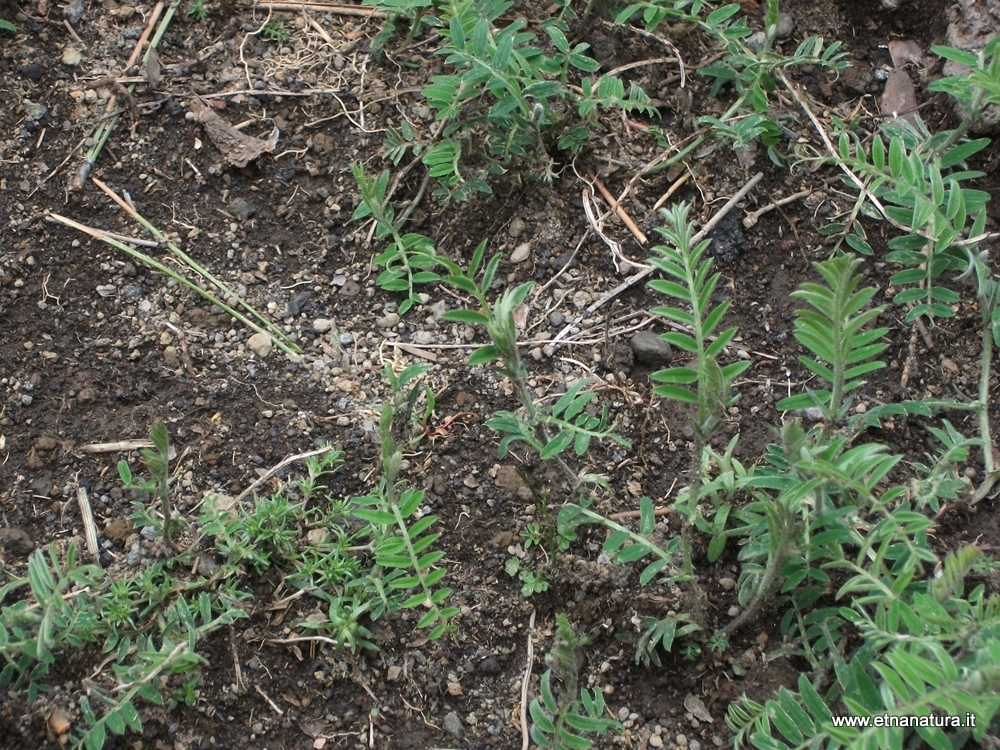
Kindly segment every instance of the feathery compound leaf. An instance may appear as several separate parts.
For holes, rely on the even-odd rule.
[[[699,406],[694,427],[705,437],[720,424],[722,412],[730,401],[729,393],[733,380],[748,364],[722,367],[717,360],[736,334],[736,328],[726,329],[712,341],[712,337],[729,308],[728,299],[713,307],[713,297],[721,275],[712,271],[712,260],[704,255],[711,241],[705,240],[693,245],[693,227],[688,218],[690,207],[682,202],[664,213],[667,226],[656,229],[670,244],[653,248],[657,255],[649,260],[651,264],[672,278],[650,281],[651,289],[687,303],[690,311],[666,306],[654,309],[654,313],[686,326],[690,331],[671,331],[660,336],[675,348],[695,356],[694,367],[672,368],[654,373],[652,377],[655,382],[671,384],[658,386],[655,391],[658,395]],[[690,390],[677,386],[689,384],[695,387]]]
[[[885,327],[863,332],[862,328],[879,315],[883,307],[863,311],[876,291],[872,288],[857,289],[862,277],[854,272],[862,260],[844,255],[814,265],[827,284],[805,283],[791,295],[807,302],[813,309],[797,310],[794,335],[817,359],[800,358],[803,364],[831,386],[829,390],[813,391],[827,420],[838,421],[846,414],[848,405],[844,395],[863,384],[858,378],[870,371],[884,367],[884,363],[873,359],[885,349],[887,344],[875,341],[886,333]],[[778,405],[782,408],[797,408],[804,399],[786,399]]]

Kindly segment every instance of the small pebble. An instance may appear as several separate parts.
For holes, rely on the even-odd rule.
[[[400,316],[394,312],[390,312],[381,317],[377,322],[378,328],[388,329],[396,327],[400,321]]]
[[[63,52],[61,59],[64,64],[70,67],[74,67],[79,66],[82,60],[82,55],[80,51],[74,47],[71,46],[66,48]]]
[[[791,14],[785,13],[780,13],[778,22],[776,35],[778,39],[785,39],[791,36],[795,28],[795,19]]]
[[[819,406],[812,406],[803,410],[802,413],[805,419],[809,421],[816,422],[823,420],[824,416],[823,411]]]
[[[651,331],[641,331],[631,338],[630,343],[636,358],[639,362],[650,367],[662,367],[668,365],[672,358],[672,352],[670,344]]]
[[[84,10],[84,4],[83,0],[73,0],[63,9],[63,14],[66,19],[71,25],[75,25],[81,20]]]
[[[443,726],[446,732],[458,740],[462,739],[464,732],[464,727],[461,719],[456,712],[450,712],[443,718]]]
[[[526,242],[517,246],[512,253],[510,259],[512,263],[520,263],[528,259],[531,254],[531,242]]]
[[[243,221],[247,220],[257,212],[256,207],[241,197],[236,197],[231,200],[229,204],[229,211]]]
[[[248,339],[247,344],[248,348],[258,357],[262,359],[267,357],[273,347],[273,343],[270,336],[266,333],[260,332],[254,334]]]
[[[39,81],[43,76],[45,72],[45,67],[40,63],[35,62],[27,65],[21,71],[23,76],[28,79],[34,81]]]
[[[322,318],[318,318],[313,321],[313,330],[318,333],[322,333],[330,331],[332,327],[332,322],[330,319]]]

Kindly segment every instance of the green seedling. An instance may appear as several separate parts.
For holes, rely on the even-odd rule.
[[[574,472],[561,456],[571,445],[576,456],[584,456],[593,439],[609,440],[628,447],[628,442],[614,432],[609,424],[607,408],[592,414],[591,404],[597,394],[587,389],[588,380],[580,380],[573,384],[552,405],[540,405],[528,384],[528,374],[518,348],[517,310],[524,302],[532,287],[530,282],[508,289],[492,302],[488,295],[500,263],[500,254],[495,255],[484,265],[486,246],[485,240],[475,250],[467,271],[447,258],[436,256],[437,263],[447,271],[441,280],[474,298],[474,308],[448,311],[442,316],[447,320],[481,327],[486,330],[490,343],[475,350],[467,361],[470,366],[493,364],[509,379],[519,398],[521,408],[518,412],[500,411],[485,423],[502,434],[498,455],[504,457],[513,443],[524,442],[536,451],[542,460],[555,460],[576,489],[588,484],[603,484],[602,477]]]
[[[434,76],[421,93],[440,121],[438,140],[431,144],[416,142],[411,128],[391,133],[386,148],[397,162],[409,147],[419,152],[430,177],[440,186],[434,193],[438,198],[464,200],[475,192],[490,192],[488,176],[505,173],[524,163],[535,177],[550,181],[558,169],[549,149],[575,154],[589,142],[592,132],[599,128],[599,110],[639,111],[652,117],[658,116],[646,95],[634,84],[626,91],[624,81],[612,75],[590,78],[599,68],[586,43],[569,41],[572,35],[561,13],[543,22],[544,43],[536,43],[537,36],[523,19],[499,23],[512,4],[501,0],[486,3],[458,0],[432,4],[413,0],[377,0],[372,3],[388,14],[389,21],[378,39],[385,40],[402,16],[411,20],[411,37],[422,25],[436,27],[443,41],[435,52],[442,57],[445,72]],[[472,162],[467,144],[478,142],[475,152],[483,161]],[[570,85],[571,77],[582,76],[579,87]]]
[[[505,571],[512,577],[516,577],[521,581],[522,585],[521,593],[525,598],[529,598],[533,595],[539,593],[543,593],[549,589],[549,582],[537,571],[524,566],[520,558],[513,556],[507,559],[505,566]]]
[[[376,178],[369,177],[360,164],[352,164],[351,169],[361,189],[361,200],[353,215],[354,220],[371,217],[375,220],[375,235],[377,239],[392,239],[385,251],[375,257],[374,262],[385,267],[376,280],[377,285],[388,291],[406,293],[406,298],[399,306],[399,314],[403,315],[422,300],[414,287],[436,281],[440,278],[436,271],[428,270],[436,267],[436,257],[432,240],[424,235],[402,232],[403,219],[396,219],[395,211],[386,198],[389,176],[388,171],[384,171]]]
[[[199,23],[204,22],[208,16],[208,9],[205,7],[204,0],[191,0],[186,7],[186,14]]]
[[[579,687],[578,670],[579,650],[587,644],[587,639],[577,635],[565,615],[557,614],[556,619],[556,632],[551,650],[547,658],[548,667],[541,680],[539,697],[534,699],[529,707],[532,723],[530,732],[532,740],[541,748],[551,748],[555,750],[585,749],[592,746],[591,735],[605,736],[609,731],[621,732],[621,724],[604,716],[606,710],[601,689],[590,690]]]
[[[290,38],[288,33],[283,24],[279,21],[271,21],[265,23],[260,34],[266,39],[280,43],[285,43]]]
[[[141,449],[142,459],[151,476],[145,480],[133,476],[127,462],[123,460],[118,463],[118,472],[124,486],[128,489],[148,493],[159,501],[162,522],[147,513],[144,508],[140,506],[139,512],[143,521],[151,522],[160,528],[166,547],[171,548],[171,531],[172,519],[169,487],[173,479],[170,475],[169,464],[170,457],[169,436],[163,423],[156,423],[149,434],[153,447]]]

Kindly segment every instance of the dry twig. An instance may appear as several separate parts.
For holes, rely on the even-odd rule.
[[[93,515],[92,509],[86,489],[82,486],[77,484],[76,492],[85,534],[85,538],[88,550],[97,564],[100,565],[100,557],[97,536],[97,531]]]
[[[287,466],[300,460],[323,454],[333,449],[329,445],[324,447],[298,454],[286,457],[276,465],[267,471],[242,492],[235,500],[235,505],[245,500],[256,489],[262,484],[274,476]]]
[[[607,189],[601,181],[593,173],[588,173],[588,177],[598,189],[611,208],[622,221],[636,239],[641,245],[645,245],[649,241],[646,236],[638,227],[620,204],[620,200],[615,198]]]
[[[595,302],[588,306],[583,313],[564,327],[545,348],[550,357],[555,344],[561,341],[573,326],[577,325],[585,316],[589,315],[625,291],[646,278],[653,273],[654,267],[648,267],[638,272],[605,294]],[[697,244],[730,212],[763,177],[763,173],[757,173],[718,211],[692,239],[692,245]]]
[[[525,669],[522,680],[520,710],[520,720],[522,735],[522,750],[528,750],[530,742],[530,731],[527,718],[528,710],[528,691],[533,668],[534,654],[533,638],[536,614],[533,608],[530,615],[527,637],[526,658]]]

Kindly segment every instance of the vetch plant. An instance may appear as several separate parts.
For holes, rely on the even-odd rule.
[[[737,3],[717,5],[703,0],[643,0],[628,5],[615,16],[614,23],[621,26],[640,16],[647,32],[654,31],[665,22],[689,24],[698,28],[717,44],[725,53],[719,61],[698,69],[698,74],[712,78],[711,97],[717,97],[725,86],[732,86],[738,97],[721,116],[702,116],[699,122],[710,127],[714,136],[730,142],[734,148],[745,148],[758,138],[767,148],[772,160],[780,164],[780,157],[773,148],[781,138],[782,130],[770,115],[769,95],[775,88],[775,76],[787,69],[806,66],[819,67],[838,72],[848,67],[847,55],[840,50],[840,41],[825,45],[822,37],[805,38],[791,55],[786,55],[774,49],[779,19],[779,0],[763,0],[765,27],[762,41],[753,42],[753,31],[747,26]],[[696,148],[704,140],[702,136],[690,146]]]
[[[654,313],[684,328],[663,334],[661,338],[693,357],[692,366],[678,366],[656,372],[650,377],[658,384],[653,391],[658,395],[694,406],[694,448],[688,489],[680,495],[674,506],[684,515],[682,523],[684,574],[689,578],[693,599],[693,614],[695,622],[701,623],[704,615],[704,593],[695,580],[692,559],[692,529],[697,517],[703,479],[702,454],[708,440],[721,423],[726,407],[734,401],[731,393],[733,381],[750,365],[748,360],[722,365],[719,361],[720,356],[736,334],[736,327],[718,330],[729,307],[729,299],[714,305],[712,298],[721,274],[711,274],[711,259],[704,256],[711,240],[693,244],[693,227],[688,218],[689,205],[682,203],[663,213],[667,225],[657,230],[670,244],[654,247],[656,254],[650,261],[666,278],[651,281],[649,287],[682,303],[685,307],[661,306],[653,309]]]
[[[599,63],[588,55],[589,44],[569,42],[572,35],[561,14],[542,24],[548,42],[556,53],[547,55],[523,19],[502,25],[497,22],[512,6],[504,0],[485,2],[454,0],[435,4],[436,17],[422,0],[382,0],[372,3],[389,13],[393,23],[404,13],[412,19],[415,28],[421,24],[435,25],[443,41],[436,53],[443,57],[447,72],[434,76],[421,93],[441,123],[439,139],[434,144],[415,144],[411,131],[390,134],[389,148],[397,162],[408,144],[423,150],[422,160],[430,177],[439,182],[438,197],[464,199],[474,191],[489,192],[488,175],[506,172],[520,162],[546,179],[553,177],[556,168],[552,150],[576,153],[588,142],[600,109],[617,109],[657,115],[647,96],[633,84],[626,93],[624,82],[608,74],[594,80],[585,75],[599,70]],[[476,142],[475,153],[485,157],[485,164],[476,164],[471,158],[471,143]],[[579,88],[570,83],[570,75],[581,75]]]
[[[602,484],[602,477],[574,472],[560,456],[571,446],[578,457],[584,455],[593,439],[607,439],[627,447],[628,442],[614,432],[608,423],[608,412],[605,406],[598,415],[590,413],[588,407],[596,396],[595,392],[586,390],[587,380],[576,381],[552,405],[541,405],[528,384],[528,374],[518,350],[517,312],[531,290],[530,282],[506,290],[493,303],[487,298],[501,259],[497,253],[484,265],[486,246],[485,240],[475,249],[467,272],[449,259],[437,256],[437,262],[448,272],[441,280],[474,297],[478,309],[449,310],[442,315],[446,320],[485,327],[491,343],[476,349],[468,359],[470,365],[494,364],[511,381],[522,407],[518,412],[502,411],[487,420],[486,425],[502,433],[499,451],[502,458],[514,442],[524,442],[533,448],[542,460],[555,460],[573,484],[574,490],[585,484]]]
[[[401,232],[404,219],[396,219],[394,207],[386,200],[389,172],[384,170],[377,178],[369,177],[360,164],[351,164],[351,170],[361,189],[361,200],[352,217],[356,220],[371,216],[375,221],[375,237],[380,240],[390,238],[391,242],[386,249],[375,257],[373,262],[385,267],[375,281],[380,287],[389,291],[406,293],[406,298],[399,306],[399,314],[403,315],[422,299],[415,289],[416,285],[439,280],[439,274],[431,270],[437,263],[433,241],[422,234]]]
[[[127,462],[123,460],[118,463],[118,472],[124,486],[128,489],[149,493],[159,501],[162,521],[145,512],[145,507],[140,504],[139,509],[142,520],[150,522],[161,529],[164,541],[167,547],[171,547],[171,515],[169,487],[172,481],[169,466],[170,455],[169,438],[165,425],[161,421],[151,429],[150,440],[153,444],[153,448],[145,448],[141,450],[142,459],[151,475],[149,479],[134,478]]]
[[[438,520],[437,516],[423,513],[424,491],[405,487],[399,476],[402,460],[402,451],[394,436],[393,423],[397,410],[395,403],[387,402],[383,407],[379,428],[381,443],[381,476],[376,491],[355,500],[352,514],[372,525],[371,549],[374,556],[373,584],[384,607],[392,610],[422,608],[426,610],[416,625],[420,628],[430,628],[428,638],[440,638],[448,629],[450,619],[460,612],[458,608],[443,606],[452,589],[438,585],[447,573],[447,569],[437,565],[445,553],[431,548],[441,534],[428,532]]]
[[[806,301],[813,308],[796,310],[795,338],[816,355],[816,359],[800,355],[799,360],[808,370],[827,384],[829,389],[814,390],[784,399],[777,404],[779,411],[818,407],[827,422],[836,426],[844,419],[850,408],[849,393],[864,384],[863,375],[884,367],[885,363],[876,358],[888,345],[879,341],[889,330],[883,327],[866,330],[866,326],[883,311],[884,307],[866,308],[877,290],[872,287],[858,289],[862,276],[854,272],[863,261],[844,255],[813,265],[827,284],[808,282],[792,293],[792,297]]]
[[[891,277],[892,285],[905,288],[895,294],[893,302],[908,305],[907,322],[953,317],[962,297],[946,282],[970,278],[975,284],[976,304],[983,324],[979,387],[976,399],[923,399],[878,407],[858,421],[868,425],[894,413],[927,416],[946,409],[971,411],[976,415],[983,460],[983,480],[970,499],[974,503],[989,495],[1000,476],[993,454],[989,412],[991,367],[994,347],[1000,344],[1000,285],[994,275],[986,251],[979,248],[985,232],[987,192],[968,187],[967,183],[983,174],[966,168],[964,163],[988,145],[989,139],[964,140],[964,134],[986,105],[1000,100],[1000,62],[995,39],[979,56],[945,48],[937,48],[938,53],[972,67],[970,74],[949,77],[937,83],[937,88],[955,95],[966,109],[966,117],[958,128],[931,135],[918,118],[916,129],[903,122],[884,123],[867,150],[848,131],[841,134],[838,158],[864,185],[854,213],[864,210],[869,203],[905,234],[890,239],[887,260],[905,267]],[[859,223],[852,219],[848,243],[861,253],[871,253]]]
[[[532,740],[541,748],[551,748],[555,750],[585,750],[593,745],[589,735],[597,734],[604,736],[610,730],[621,731],[621,723],[604,716],[606,709],[601,689],[591,691],[578,686],[579,650],[586,645],[587,639],[576,634],[565,615],[559,613],[556,617],[556,631],[551,650],[547,658],[548,668],[541,678],[539,697],[534,699],[529,707],[532,723],[530,732]]]

